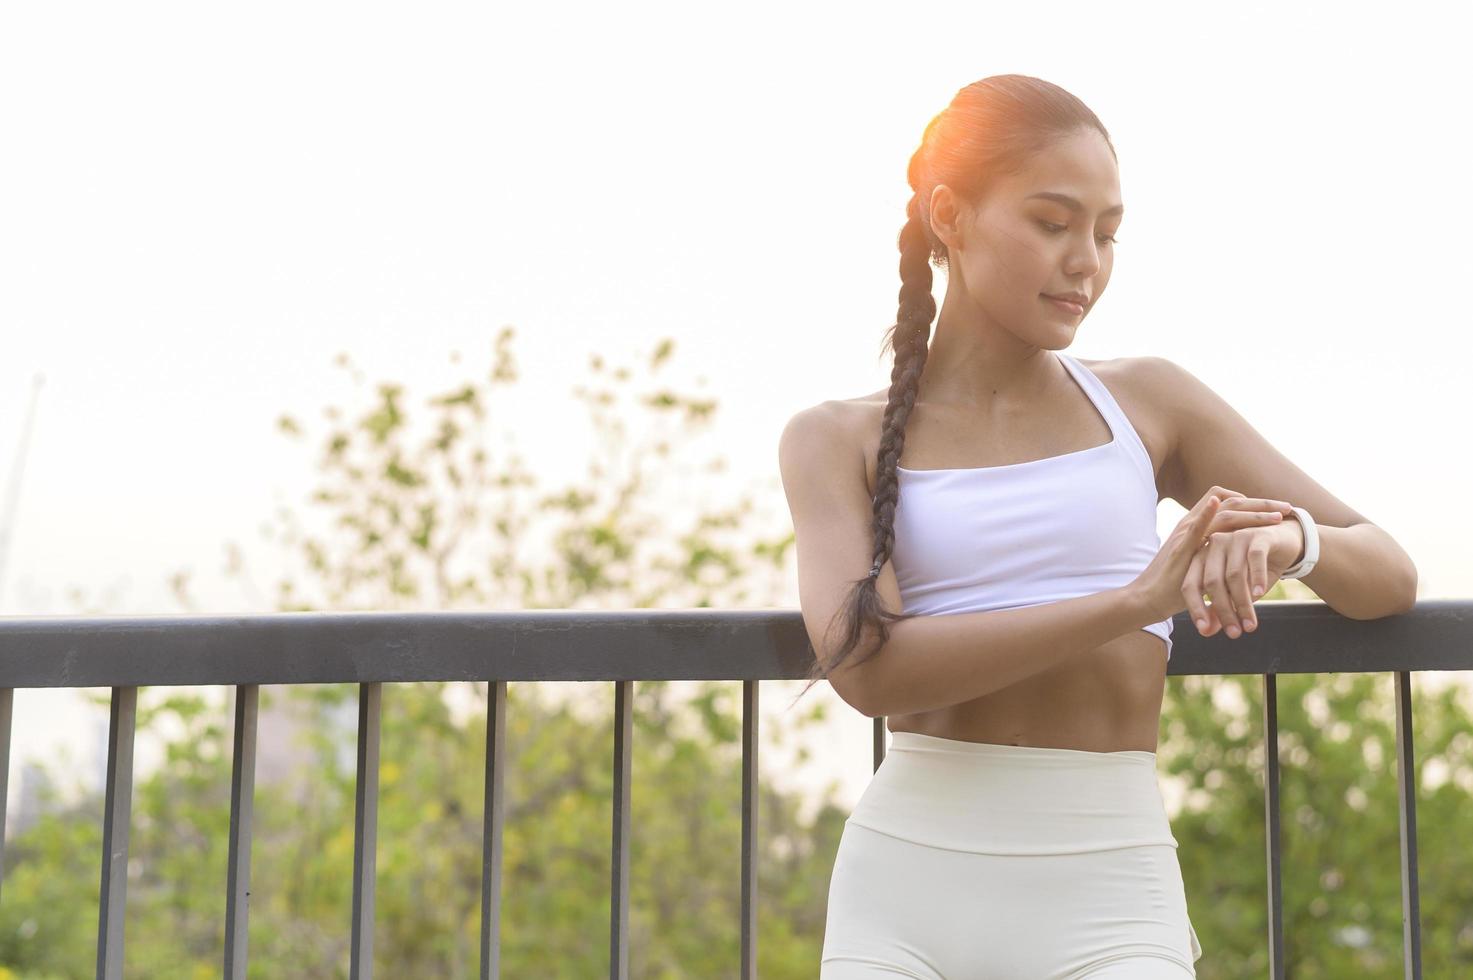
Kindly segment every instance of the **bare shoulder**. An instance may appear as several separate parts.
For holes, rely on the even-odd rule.
[[[1125,383],[1144,389],[1150,394],[1158,394],[1161,390],[1179,382],[1186,373],[1184,369],[1166,357],[1155,355],[1137,355],[1096,362],[1086,362],[1093,369],[1096,364],[1119,375]]]
[[[1277,449],[1244,415],[1189,370],[1165,358],[1154,356],[1130,359],[1139,362],[1133,372],[1136,387],[1171,427],[1171,451],[1164,484],[1169,496],[1189,509],[1213,486],[1229,488],[1247,496],[1288,500],[1307,509],[1321,526],[1346,527],[1371,521],[1329,491]]]
[[[794,440],[812,450],[812,441],[837,442],[849,451],[857,454],[864,444],[864,433],[871,423],[877,424],[883,417],[888,392],[883,390],[845,399],[829,399],[800,410],[789,419],[783,434],[784,440]]]
[[[1135,400],[1149,417],[1146,423],[1156,429],[1164,447],[1164,464],[1175,465],[1182,420],[1196,411],[1203,410],[1206,402],[1215,396],[1205,384],[1188,370],[1170,359],[1157,355],[1121,357],[1105,363],[1126,397]]]
[[[779,455],[785,481],[798,478],[798,472],[810,463],[829,480],[847,473],[856,475],[866,489],[874,483],[864,451],[871,428],[877,433],[886,403],[887,391],[883,390],[847,399],[829,399],[798,411],[788,421],[780,438]]]
[[[1116,395],[1118,390],[1124,393],[1127,398],[1152,398],[1162,379],[1173,365],[1167,359],[1153,355],[1138,355],[1099,360],[1076,359],[1109,386],[1112,395]]]
[[[1181,387],[1178,372],[1183,371],[1167,358],[1154,355],[1139,355],[1100,360],[1079,359],[1108,389],[1145,445],[1157,478],[1158,500],[1170,496],[1173,458],[1177,444],[1176,414],[1173,408],[1173,397],[1180,397]]]
[[[801,451],[808,451],[818,448],[819,444],[846,440],[852,425],[851,412],[846,401],[830,398],[799,410],[790,417],[783,429],[780,441],[780,447],[792,447]]]
[[[1122,393],[1125,398],[1136,402],[1149,401],[1151,410],[1159,409],[1165,404],[1159,396],[1165,388],[1169,387],[1172,369],[1181,370],[1165,358],[1154,355],[1138,355],[1099,360],[1077,359],[1106,384],[1118,401]]]
[[[858,459],[858,443],[853,440],[858,432],[854,409],[849,401],[833,399],[823,401],[797,411],[786,423],[779,439],[779,460],[786,481],[805,462],[821,459],[827,466],[846,458]]]

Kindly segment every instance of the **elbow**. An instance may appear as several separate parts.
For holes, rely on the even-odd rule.
[[[1419,581],[1416,567],[1408,555],[1401,551],[1399,559],[1383,562],[1384,573],[1376,578],[1364,577],[1355,582],[1356,592],[1352,603],[1346,603],[1347,608],[1333,607],[1349,618],[1364,621],[1405,614],[1414,610],[1418,596]]]
[[[1419,573],[1414,561],[1405,549],[1401,549],[1401,554],[1404,561],[1404,570],[1399,580],[1402,587],[1399,593],[1401,600],[1394,614],[1401,614],[1412,611],[1415,607],[1417,601],[1419,584]]]
[[[1398,613],[1406,613],[1411,611],[1415,608],[1418,596],[1419,580],[1418,573],[1415,565],[1409,562],[1409,573],[1403,595],[1404,601],[1402,607],[1397,610]]]
[[[1363,621],[1369,621],[1409,613],[1415,609],[1417,598],[1417,581],[1414,575],[1410,580],[1382,588],[1366,598],[1367,605],[1357,608],[1353,611],[1341,611],[1348,618]]]
[[[852,668],[842,671],[837,671],[829,676],[830,685],[836,694],[851,707],[867,718],[875,718],[881,715],[867,689],[855,674]]]
[[[827,678],[834,692],[849,705],[867,718],[881,717],[886,713],[883,705],[879,704],[876,694],[881,685],[876,685],[873,668],[880,652],[873,651],[861,656],[858,650],[848,660],[830,671]]]
[[[1419,582],[1418,571],[1410,556],[1405,556],[1405,570],[1396,579],[1399,587],[1395,591],[1396,601],[1389,615],[1395,615],[1404,614],[1413,610],[1417,601]]]
[[[864,684],[851,684],[848,694],[840,693],[848,703],[865,718],[876,719],[909,712],[895,703],[895,691],[878,680],[873,672],[865,678]]]

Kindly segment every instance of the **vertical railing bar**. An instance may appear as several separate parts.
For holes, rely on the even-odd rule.
[[[1263,676],[1263,702],[1265,797],[1269,917],[1269,956],[1272,980],[1284,980],[1285,975],[1282,910],[1281,837],[1279,741],[1276,674],[1266,672]]]
[[[743,680],[742,785],[741,972],[741,980],[756,980],[757,927],[756,902],[759,803],[758,788],[759,680]]]
[[[351,980],[371,980],[376,873],[376,840],[379,774],[379,756],[382,682],[365,682],[359,684],[359,698],[355,808],[355,827],[350,974]]]
[[[885,716],[878,716],[873,719],[873,769],[877,770],[883,761],[886,753],[886,723]]]
[[[481,910],[481,980],[496,980],[499,976],[499,937],[504,814],[504,777],[506,680],[494,680],[487,683],[487,722],[485,776],[485,798],[483,810],[483,856]]]
[[[136,719],[137,686],[122,686],[111,688],[108,754],[107,760],[97,955],[97,977],[101,980],[121,980],[123,969],[125,907],[133,770],[133,754]]]
[[[227,897],[224,960],[225,980],[246,980],[248,958],[248,922],[253,813],[253,798],[259,694],[259,684],[240,684],[235,690],[234,727],[230,801],[231,806],[227,864]]]
[[[0,886],[3,886],[4,854],[4,839],[8,808],[8,784],[13,710],[13,688],[0,688]]]
[[[631,774],[632,692],[633,680],[615,681],[615,692],[613,770],[611,919],[610,936],[610,980],[627,980],[629,968],[628,943],[630,778]]]
[[[1411,671],[1395,671],[1396,696],[1395,700],[1397,773],[1400,823],[1404,958],[1404,976],[1410,980],[1420,980],[1422,973],[1420,935],[1420,914],[1415,801],[1417,786],[1412,732],[1413,712],[1411,694]]]

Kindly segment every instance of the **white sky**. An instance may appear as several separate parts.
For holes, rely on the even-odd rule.
[[[719,431],[737,483],[763,486],[784,518],[774,451],[783,422],[802,406],[880,388],[889,376],[876,345],[894,315],[906,164],[926,123],[968,81],[1010,71],[1046,77],[1082,97],[1112,131],[1127,209],[1110,288],[1070,351],[1087,359],[1150,353],[1174,359],[1208,383],[1309,474],[1395,536],[1418,562],[1423,598],[1473,594],[1467,456],[1470,264],[1468,11],[1455,5],[966,3],[874,8],[844,4],[640,5],[292,4],[226,9],[190,3],[12,5],[0,34],[0,489],[10,486],[35,375],[44,374],[0,591],[0,615],[70,614],[69,587],[114,613],[178,613],[166,577],[185,567],[206,611],[260,611],[222,571],[224,542],[239,541],[258,582],[275,581],[280,551],[256,530],[282,501],[303,512],[313,460],[272,428],[283,411],[315,421],[322,406],[358,398],[331,358],[346,350],[370,380],[395,379],[419,397],[488,366],[495,329],[514,324],[524,397],[519,443],[552,481],[582,473],[583,410],[567,395],[592,351],[618,357],[676,337],[678,367],[720,399]],[[22,761],[67,740],[90,752],[96,713],[61,691],[17,693],[13,781]],[[867,777],[867,723],[854,714],[845,729],[844,787],[852,799]],[[1169,502],[1159,516],[1164,534],[1182,514]]]

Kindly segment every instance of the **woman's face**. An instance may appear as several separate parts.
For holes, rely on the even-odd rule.
[[[1116,160],[1104,138],[1091,128],[1063,139],[1036,156],[1022,173],[997,178],[976,206],[960,202],[947,187],[938,186],[932,196],[933,227],[948,245],[948,302],[959,302],[988,321],[1003,326],[1030,344],[1054,350],[1069,345],[1080,322],[1104,292],[1112,271],[1114,251],[1112,239],[1123,218]],[[1079,313],[1048,298],[1074,293],[1083,297]]]

